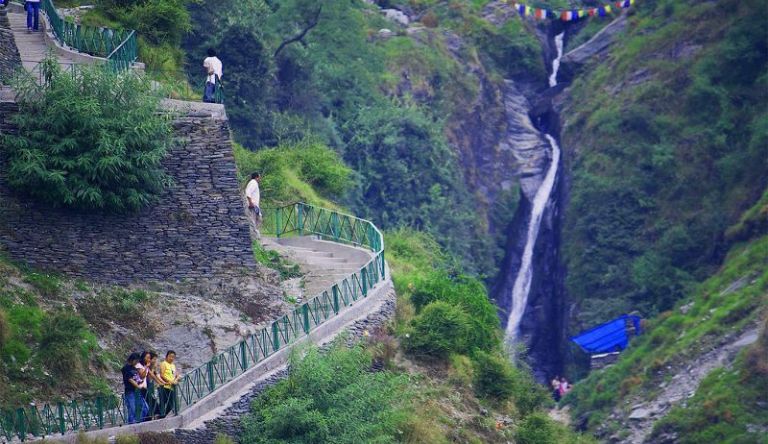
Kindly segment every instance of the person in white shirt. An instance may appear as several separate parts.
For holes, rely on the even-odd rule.
[[[251,227],[255,237],[259,240],[260,236],[259,228],[262,221],[262,215],[260,209],[260,192],[259,183],[261,179],[260,173],[256,172],[251,174],[251,178],[246,187],[245,194],[248,205],[248,214]]]
[[[205,87],[203,100],[204,102],[213,103],[215,102],[215,92],[217,87],[220,87],[221,78],[223,77],[223,65],[220,59],[218,58],[214,49],[210,48],[207,52],[208,57],[205,58],[203,64],[207,74],[207,78]]]

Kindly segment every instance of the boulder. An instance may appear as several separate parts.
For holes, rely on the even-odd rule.
[[[396,22],[403,26],[408,26],[410,22],[409,18],[406,14],[399,10],[395,9],[383,9],[382,11],[387,18]]]

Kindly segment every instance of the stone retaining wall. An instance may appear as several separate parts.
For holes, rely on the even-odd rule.
[[[17,49],[13,35],[4,8],[0,7],[0,85],[7,85],[9,81],[17,69],[21,68],[21,59]]]
[[[5,163],[0,149],[0,244],[14,260],[25,262],[34,267],[103,282],[124,283],[155,281],[194,280],[242,275],[245,269],[251,270],[256,267],[252,253],[250,232],[236,175],[228,121],[221,105],[214,112],[209,109],[211,105],[190,103],[174,122],[176,142],[163,163],[175,184],[162,195],[160,202],[135,214],[125,215],[86,213],[47,207],[17,195],[8,188],[4,177]],[[0,101],[0,131],[14,130],[7,119],[16,109],[15,103]]]

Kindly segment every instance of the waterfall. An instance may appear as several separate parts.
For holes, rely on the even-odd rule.
[[[514,342],[517,336],[521,320],[526,308],[533,276],[533,253],[543,215],[555,184],[560,158],[560,148],[554,137],[549,134],[544,134],[552,149],[551,160],[544,179],[534,197],[526,239],[520,266],[512,291],[512,304],[509,314],[505,335],[507,342]],[[557,51],[557,55],[552,63],[552,73],[549,79],[549,87],[557,86],[557,76],[563,52],[563,46],[564,32],[554,38]]]

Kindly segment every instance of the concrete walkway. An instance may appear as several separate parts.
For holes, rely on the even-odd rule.
[[[303,275],[297,285],[291,285],[291,293],[301,301],[306,300],[329,288],[335,283],[356,272],[371,259],[369,251],[345,246],[328,241],[316,240],[310,236],[277,239],[271,238],[263,238],[262,243],[265,249],[275,251],[288,261],[298,264]]]
[[[24,68],[33,74],[37,74],[37,66],[49,53],[52,49],[47,43],[44,36],[45,28],[45,21],[44,16],[41,12],[40,19],[40,31],[28,33],[26,25],[26,14],[13,5],[9,7],[7,15],[14,38],[20,54]],[[67,67],[76,63],[73,59],[57,52],[53,51],[59,62],[63,67]]]
[[[222,416],[226,417],[228,409],[246,399],[254,389],[285,373],[286,366],[293,346],[310,342],[317,345],[326,344],[348,328],[380,312],[389,299],[393,299],[394,288],[387,269],[387,278],[368,291],[368,296],[341,310],[339,314],[319,326],[308,335],[299,339],[290,347],[282,349],[231,381],[219,387],[212,393],[182,411],[180,415],[143,423],[90,431],[85,434],[92,438],[103,437],[111,439],[119,435],[147,432],[158,432],[182,429],[187,430],[204,429],[208,423]],[[305,275],[304,290],[305,300],[329,288],[335,283],[356,272],[375,257],[374,253],[365,249],[317,239],[309,236],[278,239],[263,237],[262,242],[266,249],[276,251],[283,257],[298,264]],[[49,440],[73,443],[77,442],[77,434],[51,435]]]

